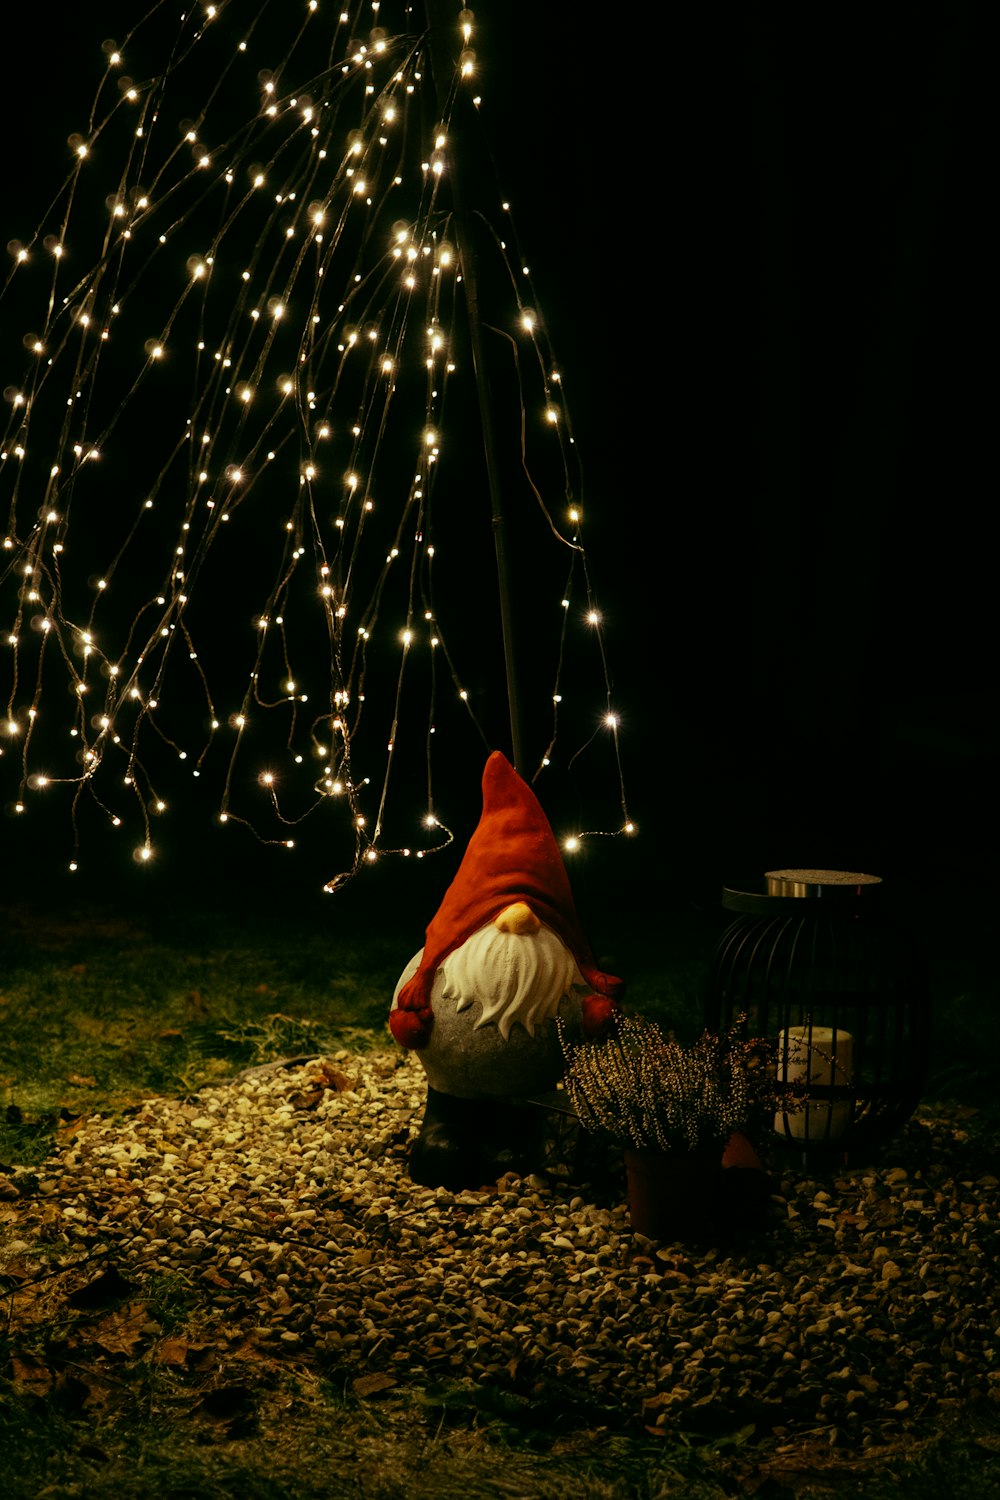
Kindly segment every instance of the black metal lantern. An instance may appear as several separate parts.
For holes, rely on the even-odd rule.
[[[926,974],[910,939],[881,912],[881,878],[852,872],[815,870],[783,870],[768,872],[758,888],[724,888],[723,907],[737,914],[721,935],[710,962],[705,1012],[708,1029],[726,1031],[742,1017],[746,1036],[761,1038],[766,1061],[789,1096],[789,1109],[774,1116],[774,1142],[801,1153],[804,1159],[844,1162],[866,1159],[910,1117],[920,1098],[928,1062],[930,999]],[[806,1093],[806,1105],[794,1106],[793,1095]]]

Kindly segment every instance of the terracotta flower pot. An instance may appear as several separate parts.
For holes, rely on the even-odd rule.
[[[664,1241],[703,1242],[713,1238],[717,1230],[719,1208],[721,1167],[720,1154],[713,1150],[688,1153],[626,1148],[624,1154],[627,1173],[629,1218],[632,1228],[650,1238]]]
[[[670,1153],[654,1149],[625,1148],[624,1156],[627,1173],[629,1218],[632,1228],[652,1239],[693,1244],[712,1244],[765,1228],[770,1189],[768,1178],[751,1143],[744,1135],[735,1132],[721,1154],[714,1149]]]

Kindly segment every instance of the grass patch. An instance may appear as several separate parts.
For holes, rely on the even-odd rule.
[[[358,1401],[321,1378],[292,1369],[254,1368],[235,1360],[212,1384],[145,1367],[102,1372],[63,1367],[46,1394],[8,1399],[0,1409],[0,1482],[9,1500],[146,1500],[221,1500],[236,1495],[254,1500],[341,1500],[598,1500],[718,1500],[739,1495],[765,1500],[818,1500],[855,1493],[869,1500],[979,1500],[1000,1482],[1000,1436],[969,1419],[922,1441],[863,1453],[834,1452],[821,1441],[783,1452],[761,1445],[752,1426],[709,1440],[677,1433],[659,1439],[598,1424],[546,1424],[544,1410],[514,1425],[480,1396],[463,1391],[410,1391],[404,1399]]]
[[[85,1495],[88,1500],[142,1500],[149,1495],[204,1500],[237,1495],[269,1500],[338,1496],[348,1500],[465,1500],[465,1496],[494,1500],[610,1500],[614,1497],[690,1496],[694,1500],[718,1500],[732,1492],[700,1451],[681,1445],[669,1453],[664,1445],[597,1430],[528,1447],[508,1442],[501,1428],[443,1422],[435,1409],[396,1403],[378,1405],[341,1398],[331,1387],[292,1376],[274,1380],[268,1387],[234,1383],[197,1398],[168,1386],[131,1388],[123,1398],[130,1415],[100,1418],[85,1431],[70,1409],[51,1409],[51,1402],[17,1410],[0,1439],[9,1437],[19,1462],[8,1471],[6,1495],[59,1497]],[[81,1393],[66,1385],[63,1400],[71,1408]]]
[[[319,1053],[364,1035],[383,1036],[393,987],[404,962],[390,938],[381,943],[370,934],[324,930],[288,919],[250,922],[231,912],[119,916],[79,908],[56,916],[16,907],[8,910],[0,939],[3,979],[0,988],[0,1099],[6,1112],[5,1134],[0,1134],[0,1159],[36,1160],[42,1141],[79,1115],[124,1109],[146,1094],[193,1092],[216,1079],[283,1056]]]

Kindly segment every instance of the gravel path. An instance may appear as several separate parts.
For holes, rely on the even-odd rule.
[[[986,1143],[967,1136],[953,1117],[920,1111],[879,1165],[816,1180],[800,1172],[776,1180],[769,1229],[735,1254],[655,1244],[631,1232],[621,1195],[572,1185],[567,1168],[473,1193],[418,1188],[406,1175],[406,1146],[423,1109],[424,1077],[416,1061],[390,1053],[346,1054],[260,1069],[185,1101],[154,1097],[121,1121],[92,1116],[45,1166],[0,1180],[0,1268],[23,1286],[60,1263],[78,1283],[110,1263],[132,1283],[167,1271],[201,1291],[205,1317],[244,1331],[263,1349],[320,1360],[363,1394],[443,1378],[486,1382],[518,1394],[560,1393],[583,1410],[604,1404],[643,1422],[711,1432],[757,1422],[788,1443],[820,1428],[833,1445],[877,1446],[977,1398],[1000,1402],[1000,1187]]]

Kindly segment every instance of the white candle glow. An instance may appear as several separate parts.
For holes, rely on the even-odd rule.
[[[851,1034],[839,1028],[801,1026],[788,1028],[779,1033],[778,1079],[783,1082],[799,1084],[807,1088],[850,1085],[852,1080],[853,1040]],[[851,1100],[808,1102],[801,1108],[790,1113],[777,1112],[774,1123],[776,1131],[807,1142],[834,1141],[844,1138],[850,1123],[852,1107]]]

